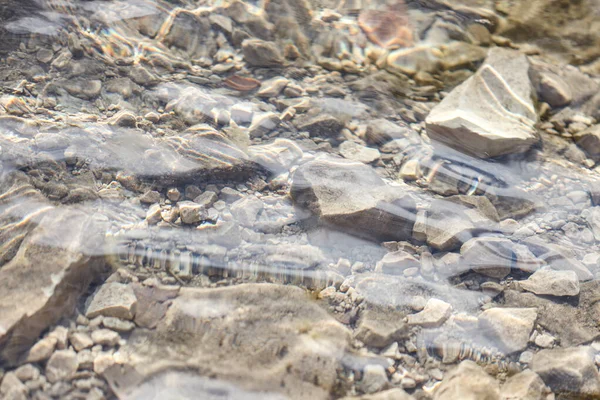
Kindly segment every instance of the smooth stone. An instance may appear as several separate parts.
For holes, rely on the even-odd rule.
[[[519,282],[519,286],[523,289],[538,295],[563,296],[577,296],[580,291],[579,279],[574,271],[559,271],[548,268],[541,268],[534,273],[526,280]]]
[[[501,279],[507,276],[511,271],[514,257],[513,242],[507,239],[494,237],[477,237],[471,239],[462,245],[460,251],[465,268],[470,268],[474,271],[493,278]]]
[[[251,146],[247,149],[252,161],[260,165],[275,174],[279,174],[287,171],[303,157],[303,151],[291,140],[278,138],[271,143],[264,145],[259,145]]]
[[[280,76],[268,80],[263,82],[260,87],[256,95],[259,97],[269,98],[278,96],[285,88],[288,85],[290,81],[286,78]]]
[[[78,352],[82,350],[93,346],[94,342],[87,333],[80,332],[76,332],[70,335],[69,340],[74,349]]]
[[[401,49],[390,52],[386,61],[386,69],[390,72],[396,74],[412,76],[421,71],[430,73],[435,72],[439,69],[441,53],[440,51],[434,48],[426,46],[419,46],[405,49]]]
[[[371,364],[366,366],[363,371],[363,377],[359,384],[362,391],[366,393],[374,393],[380,391],[385,388],[389,384],[388,379],[386,371],[383,366],[379,365],[375,365]]]
[[[500,390],[498,382],[484,371],[482,368],[473,361],[468,360],[462,362],[455,368],[445,375],[440,386],[435,393],[433,399],[436,400],[500,400]]]
[[[92,341],[93,339],[94,344],[105,346],[109,346],[110,347],[115,346],[119,343],[120,339],[120,335],[116,332],[109,329],[99,329],[93,331],[91,335]]]
[[[403,389],[397,388],[386,390],[373,394],[369,394],[358,397],[345,397],[340,400],[414,400],[414,397],[405,392]]]
[[[543,72],[539,75],[539,79],[536,86],[538,94],[540,100],[546,102],[551,106],[556,108],[565,106],[571,103],[573,96],[570,88],[566,82],[559,76],[550,72]]]
[[[395,252],[387,253],[376,265],[376,272],[380,272],[385,274],[396,275],[402,275],[403,271],[410,268],[418,268],[420,265],[419,261],[414,257],[405,251],[400,250]]]
[[[344,141],[339,147],[340,154],[345,158],[354,161],[362,162],[363,163],[368,164],[380,158],[380,153],[378,149],[366,147],[352,141]]]
[[[411,237],[416,207],[414,199],[404,191],[404,187],[389,186],[375,173],[373,169],[365,164],[347,161],[342,159],[323,158],[307,162],[301,166],[293,173],[290,194],[295,204],[309,210],[323,223],[362,237],[379,240],[404,240]]]
[[[134,319],[137,306],[137,299],[135,294],[131,285],[123,284],[116,282],[110,282],[102,285],[98,291],[91,296],[85,314],[87,318],[94,318],[101,315],[107,317],[114,317],[130,320]]]
[[[508,354],[523,350],[526,348],[537,317],[537,312],[535,308],[502,308],[496,307],[484,311],[478,318],[479,327],[493,342],[493,346]]]
[[[307,131],[311,136],[315,137],[336,138],[344,127],[344,123],[332,115],[324,114],[320,114],[315,117],[308,117],[299,119],[294,123],[299,131]]]
[[[231,212],[237,222],[242,226],[251,227],[255,224],[260,212],[262,211],[264,206],[262,201],[252,196],[248,196],[234,202],[231,206]]]
[[[556,393],[577,396],[584,396],[596,397],[600,396],[600,378],[597,367],[594,362],[594,355],[595,351],[590,347],[576,347],[546,350],[542,350],[535,354],[530,366],[532,370],[538,374],[546,384]]]
[[[597,124],[586,129],[574,135],[574,139],[577,145],[584,150],[587,155],[591,158],[596,161],[600,160],[600,124]]]
[[[533,102],[534,92],[528,75],[529,65],[526,56],[517,51],[500,48],[492,48],[484,64],[476,74],[454,89],[436,106],[432,109],[426,120],[427,135],[434,141],[438,141],[463,152],[482,158],[494,157],[507,154],[523,152],[539,140],[534,127],[537,117]]]

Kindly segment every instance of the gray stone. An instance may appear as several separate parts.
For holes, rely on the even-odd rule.
[[[110,347],[115,346],[119,343],[120,339],[120,335],[116,332],[109,329],[99,329],[93,331],[91,337],[94,343],[97,344]]]
[[[19,379],[14,372],[8,372],[1,378],[0,389],[0,394],[2,399],[11,400],[27,400],[28,389]]]
[[[377,145],[383,145],[394,140],[402,140],[408,144],[420,143],[420,138],[418,134],[408,126],[404,124],[396,122],[392,122],[385,119],[375,119],[368,122],[366,133],[364,138],[368,144]]]
[[[386,61],[386,69],[393,73],[403,75],[413,75],[420,71],[427,72],[435,72],[439,67],[439,58],[442,54],[434,48],[427,46],[418,47],[414,47],[396,50],[390,53],[389,54]]]
[[[556,394],[564,394],[574,396],[583,396],[596,397],[600,396],[600,377],[596,366],[594,363],[594,350],[590,347],[574,347],[572,348],[567,348],[547,350],[542,350],[534,355],[531,365],[531,369],[539,375],[548,387],[549,386]]]
[[[107,328],[119,332],[130,332],[135,328],[135,324],[133,322],[119,318],[113,317],[104,317],[102,321],[102,325]]]
[[[478,321],[480,329],[493,341],[493,345],[508,354],[523,350],[526,348],[537,317],[537,312],[535,308],[503,308],[495,307],[485,311],[479,316]]]
[[[73,377],[77,370],[79,365],[76,352],[69,350],[59,350],[52,355],[48,361],[45,373],[47,378],[50,383],[54,383],[63,380],[68,380]]]
[[[339,147],[340,154],[345,158],[351,160],[360,162],[368,164],[380,158],[379,150],[372,148],[366,147],[352,141],[344,141]]]
[[[363,376],[361,381],[359,384],[361,390],[366,393],[374,393],[380,391],[385,388],[388,384],[388,379],[387,374],[383,366],[371,364],[366,366],[363,371]]]
[[[416,206],[413,198],[404,192],[403,187],[395,187],[388,185],[369,167],[363,164],[337,159],[322,158],[302,165],[296,170],[292,178],[291,196],[296,205],[306,208],[319,218],[321,223],[332,225],[359,236],[380,240],[404,240],[411,237]]]
[[[107,229],[86,212],[48,207],[45,216],[41,217],[39,224],[27,235],[13,258],[0,269],[0,351],[0,359],[12,363],[37,340],[42,332],[61,318],[71,313],[80,294],[85,290],[92,279],[100,274],[104,265],[103,257],[98,257],[103,251],[104,235]]]
[[[491,237],[478,237],[471,239],[462,245],[460,250],[462,258],[466,268],[470,268],[475,271],[484,275],[499,279],[506,277],[511,272],[514,256],[512,241],[503,238]]]
[[[475,227],[468,217],[465,213],[465,208],[455,204],[442,200],[433,201],[427,214],[425,228],[425,232],[427,244],[439,251],[450,251],[458,248],[465,242],[472,238]]]
[[[141,195],[139,199],[141,203],[152,204],[159,203],[161,199],[161,196],[159,192],[155,191],[148,191]]]
[[[537,92],[540,100],[546,102],[552,107],[562,107],[567,105],[572,102],[573,97],[570,89],[568,85],[560,76],[550,72],[542,72],[535,81]]]
[[[74,349],[78,352],[82,350],[93,346],[94,342],[87,333],[81,332],[76,332],[71,334],[69,338],[70,342]]]
[[[354,336],[368,346],[379,348],[383,348],[396,341],[406,338],[408,334],[408,326],[403,321],[405,314],[394,311],[376,308],[369,308],[362,313]]]
[[[58,133],[45,133],[41,132],[35,136],[35,143],[38,149],[45,151],[49,151],[67,148],[69,144],[68,137],[62,134]]]
[[[430,138],[467,153],[486,158],[525,151],[539,140],[534,127],[537,117],[533,101],[534,95],[532,86],[528,76],[529,64],[525,56],[517,51],[500,48],[492,48],[485,63],[476,74],[456,88],[439,104],[432,110],[426,119],[427,131]]]
[[[244,60],[250,65],[256,67],[274,67],[283,65],[284,60],[275,42],[265,41],[258,39],[248,39],[243,41],[242,46],[242,51],[244,56]]]
[[[73,96],[86,100],[90,100],[98,96],[101,92],[102,86],[102,82],[99,80],[76,79],[72,80],[65,81],[62,85],[67,92]]]
[[[281,120],[278,114],[271,112],[266,112],[264,113],[257,113],[253,115],[252,122],[248,130],[249,136],[253,138],[257,137],[261,137],[271,132],[275,129],[281,124]]]
[[[232,204],[230,209],[232,214],[238,223],[243,226],[250,227],[254,226],[259,215],[259,214],[263,209],[263,202],[257,198],[252,196],[249,196],[236,201]]]
[[[435,328],[441,326],[450,316],[452,312],[452,307],[450,304],[438,299],[432,298],[427,301],[424,309],[416,314],[412,314],[408,316],[408,325],[418,325],[427,328]]]
[[[35,380],[39,378],[40,372],[38,368],[32,364],[26,364],[21,366],[14,371],[15,375],[23,382],[30,380]]]
[[[301,393],[308,398],[328,400],[338,377],[337,372],[350,337],[349,331],[312,300],[304,290],[296,287],[271,284],[245,284],[232,287],[204,289],[182,287],[155,329],[136,329],[119,350],[119,364],[104,371],[104,375],[119,398],[127,397],[142,382],[161,370],[186,366],[188,371],[203,370],[202,375],[225,380],[234,379],[237,385],[247,390],[264,390],[291,397]],[[132,371],[125,376],[123,371]]]
[[[462,362],[455,368],[445,375],[443,381],[434,395],[434,400],[500,400],[500,389],[497,381],[489,375],[479,366],[473,361],[468,360]]]
[[[286,171],[301,159],[303,155],[303,151],[291,140],[278,138],[273,142],[265,145],[255,146],[250,146],[248,149],[248,153],[251,157],[252,161],[264,167],[276,175]]]
[[[304,118],[299,118],[295,120],[295,125],[299,131],[307,131],[311,136],[323,138],[336,138],[344,127],[344,123],[335,117],[327,114],[322,113],[315,117],[308,116]]]
[[[589,157],[596,161],[600,160],[600,124],[593,126],[578,133],[574,135],[574,139],[578,146],[582,148]]]
[[[113,282],[103,284],[100,288],[90,299],[86,311],[86,317],[90,318],[94,318],[100,315],[107,317],[114,317],[132,320],[135,315],[137,304],[137,299],[132,287],[130,285]]]
[[[543,381],[538,374],[530,370],[525,370],[510,377],[504,384],[501,389],[500,398],[503,400],[544,400],[550,391],[545,385]]]
[[[414,400],[414,397],[405,392],[403,389],[397,388],[385,390],[378,393],[365,395],[358,397],[345,397],[340,400]]]
[[[519,286],[525,290],[532,292],[539,295],[564,296],[575,296],[579,294],[580,290],[579,281],[577,275],[574,271],[559,271],[548,268],[543,268],[538,270],[527,279],[527,280],[519,282]]]
[[[284,89],[290,81],[286,78],[279,76],[274,78],[273,78],[263,82],[262,83],[257,93],[255,94],[259,97],[269,98],[278,96]]]
[[[577,275],[580,281],[585,281],[593,279],[593,275],[583,263],[575,258],[575,256],[571,250],[562,246],[544,241],[538,237],[532,236],[522,241],[531,251],[534,255],[547,263],[551,267],[556,270],[574,271]]]
[[[193,202],[189,201],[179,201],[178,205],[181,221],[182,223],[187,224],[196,224],[206,219],[207,215],[206,209],[202,206]]]
[[[409,268],[419,267],[420,265],[419,261],[411,255],[404,251],[400,250],[394,252],[388,253],[377,263],[376,267],[376,271],[386,274],[395,275],[402,275],[403,271]]]

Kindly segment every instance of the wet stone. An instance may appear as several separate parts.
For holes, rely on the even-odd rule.
[[[595,397],[600,396],[600,378],[597,368],[594,363],[594,352],[591,347],[580,347],[546,350],[542,350],[534,355],[531,365],[531,369],[539,375],[545,383],[548,386],[556,393],[563,393],[567,395],[575,395]]]
[[[322,222],[367,238],[377,238],[383,240],[403,240],[411,237],[415,207],[414,200],[399,187],[388,186],[370,167],[363,164],[334,159],[321,159],[308,162],[297,169],[292,178],[291,196],[296,204],[309,210]]]
[[[593,126],[578,133],[574,137],[575,141],[580,148],[582,148],[589,157],[597,161],[600,160],[600,124]]]
[[[402,275],[403,271],[410,268],[418,268],[420,265],[419,261],[407,252],[401,250],[387,254],[376,264],[376,271],[386,274],[395,275]]]
[[[371,308],[364,311],[362,314],[355,333],[355,337],[360,340],[368,346],[379,348],[383,348],[396,341],[405,338],[408,334],[408,326],[403,322],[404,314],[397,312],[393,312],[389,310],[382,310],[378,308]]]
[[[445,375],[441,384],[434,396],[434,400],[500,400],[500,389],[497,381],[485,372],[482,368],[472,361],[468,360],[462,362],[455,368]]]
[[[511,271],[514,260],[513,243],[508,239],[489,237],[480,237],[471,239],[462,245],[460,250],[463,262],[470,268],[477,272],[494,278],[501,279],[508,275]]]
[[[88,334],[81,332],[76,332],[70,335],[69,340],[74,349],[78,352],[82,350],[93,346],[94,342],[89,336]]]
[[[45,374],[49,382],[52,383],[62,380],[68,380],[73,377],[79,366],[76,353],[71,350],[58,350],[50,358],[46,366]]]
[[[408,325],[418,325],[427,328],[435,328],[441,326],[450,316],[452,312],[452,307],[450,304],[438,299],[432,298],[427,301],[424,309],[416,314],[412,314],[408,316]]]
[[[100,315],[107,317],[111,317],[122,318],[128,320],[132,320],[135,316],[137,301],[134,291],[130,285],[113,282],[103,284],[100,288],[91,298],[87,307],[85,315],[89,318],[93,318]]]
[[[120,335],[116,332],[109,329],[99,329],[93,331],[91,335],[92,341],[93,339],[94,344],[97,344],[110,347],[115,346],[119,343],[120,339]]]
[[[344,124],[339,120],[333,116],[325,114],[321,114],[316,117],[309,117],[297,120],[295,123],[299,131],[308,131],[311,136],[331,138],[336,138],[344,127]]]
[[[525,370],[511,377],[502,385],[501,392],[501,398],[504,400],[514,399],[527,400],[544,400],[550,391],[546,386],[538,374],[530,370]]]
[[[479,326],[498,348],[508,354],[524,350],[527,346],[531,332],[537,317],[537,313],[535,308],[500,308],[496,307],[485,311],[478,317]]]
[[[527,280],[519,282],[519,286],[523,289],[539,295],[562,296],[575,296],[579,294],[580,290],[579,280],[576,273],[573,271],[559,271],[548,268],[541,268],[529,277]]]
[[[428,135],[431,139],[482,158],[494,157],[506,154],[524,152],[538,140],[534,127],[537,117],[532,100],[533,90],[528,75],[529,65],[526,57],[517,51],[498,48],[492,48],[484,64],[475,75],[456,88],[438,105],[433,109],[426,119]]]
[[[0,378],[1,381],[0,386],[0,393],[3,399],[14,400],[26,400],[28,391],[27,387],[21,382],[14,372],[10,372],[5,374],[3,378]]]
[[[179,201],[178,204],[179,211],[182,223],[187,224],[196,224],[206,219],[207,217],[206,209],[202,206],[193,202],[189,201]]]
[[[256,67],[274,67],[283,65],[284,60],[279,50],[279,47],[273,42],[256,39],[246,39],[242,44],[242,49],[245,61],[250,65]]]
[[[340,154],[345,158],[351,160],[360,162],[368,164],[380,158],[380,152],[376,149],[363,146],[352,141],[344,141],[339,147]]]

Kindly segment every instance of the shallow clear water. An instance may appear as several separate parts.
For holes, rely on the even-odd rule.
[[[478,0],[444,1],[355,0],[173,1],[3,1],[0,14],[0,398],[15,399],[287,399],[322,398],[403,399],[526,398],[600,397],[598,288],[600,224],[600,187],[596,163],[600,158],[600,50],[600,6],[595,0],[510,2]]]

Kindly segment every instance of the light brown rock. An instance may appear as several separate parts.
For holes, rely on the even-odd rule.
[[[130,285],[113,282],[109,282],[101,286],[96,293],[91,296],[86,311],[86,317],[93,318],[100,315],[108,317],[114,317],[132,320],[135,315],[137,304],[137,299],[132,287]]]
[[[478,321],[480,329],[492,340],[494,345],[508,354],[523,350],[526,348],[537,317],[537,312],[535,308],[501,308],[497,307],[486,310],[479,316]]]

